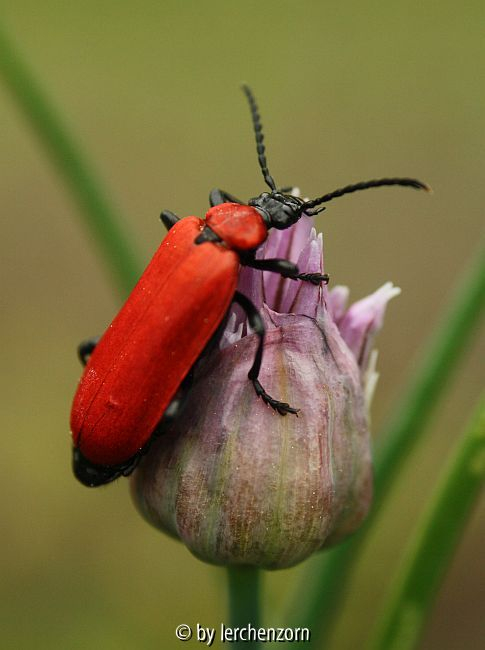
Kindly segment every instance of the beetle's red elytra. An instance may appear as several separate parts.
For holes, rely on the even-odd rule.
[[[196,245],[194,241],[204,225],[201,219],[189,216],[175,224],[157,251],[124,305],[94,350],[76,394],[71,415],[71,426],[75,446],[96,465],[117,465],[135,455],[148,441],[182,382],[212,336],[228,309],[236,289],[239,264],[238,254],[224,247],[215,245]],[[193,278],[193,268],[204,270]]]
[[[210,207],[204,219],[192,216],[181,219],[170,211],[162,212],[161,219],[169,231],[125,303],[100,340],[92,339],[79,345],[79,354],[86,367],[77,389],[72,406],[73,468],[76,476],[85,486],[98,486],[130,473],[147,450],[155,433],[163,433],[165,425],[175,418],[183,405],[194,365],[218,333],[232,302],[237,302],[246,313],[249,324],[259,338],[256,354],[248,375],[257,396],[281,415],[296,414],[298,409],[272,397],[265,391],[258,378],[263,353],[264,325],[261,316],[248,298],[236,290],[240,264],[277,273],[292,279],[320,284],[328,281],[327,274],[301,273],[296,265],[285,259],[256,259],[256,252],[267,236],[269,228],[286,229],[303,217],[321,212],[320,205],[344,194],[372,187],[399,185],[427,190],[427,185],[413,178],[387,178],[350,185],[308,202],[293,196],[288,188],[279,190],[268,170],[258,109],[250,88],[243,86],[251,111],[260,167],[271,192],[264,192],[246,204],[218,188],[210,193]]]

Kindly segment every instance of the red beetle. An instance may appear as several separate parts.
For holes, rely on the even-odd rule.
[[[253,364],[248,375],[258,396],[282,415],[297,413],[297,409],[268,395],[258,380],[263,351],[264,325],[258,312],[248,298],[236,291],[240,264],[317,284],[329,281],[326,275],[301,273],[295,264],[283,259],[259,260],[255,258],[256,249],[265,241],[269,228],[287,229],[303,215],[313,215],[324,209],[316,207],[338,196],[366,188],[387,185],[400,185],[423,189],[428,187],[416,179],[402,178],[381,179],[351,185],[308,202],[288,194],[288,189],[278,190],[267,168],[261,123],[255,100],[249,88],[244,87],[251,109],[259,162],[265,181],[271,190],[244,204],[222,190],[213,190],[210,195],[211,206],[204,220],[193,216],[180,219],[172,212],[163,211],[161,217],[169,232],[120,311],[99,341],[93,340],[80,344],[79,354],[86,367],[74,398],[71,416],[71,428],[74,442],[73,467],[76,477],[86,486],[98,486],[130,473],[148,447],[155,432],[159,432],[180,410],[194,364],[217,334],[232,302],[237,302],[246,312],[252,329],[259,335],[259,343]]]

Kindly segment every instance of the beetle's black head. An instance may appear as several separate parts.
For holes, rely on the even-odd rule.
[[[273,227],[277,229],[285,229],[297,222],[302,214],[301,208],[304,203],[302,199],[279,191],[265,192],[249,201],[249,205],[254,207],[260,212],[264,219],[268,228]]]

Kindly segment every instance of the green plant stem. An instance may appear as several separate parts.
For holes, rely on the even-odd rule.
[[[259,569],[251,567],[228,566],[228,576],[229,598],[229,625],[231,628],[240,627],[247,627],[249,623],[256,629],[260,626],[260,591],[261,573]],[[255,650],[261,647],[259,641],[239,641],[232,643],[233,647],[248,650]]]
[[[50,101],[48,96],[18,52],[0,24],[0,70],[7,86],[18,105],[24,113],[48,151],[54,163],[81,209],[80,214],[95,238],[121,295],[126,295],[133,286],[140,274],[142,267],[133,246],[133,239],[123,226],[119,213],[112,205],[98,181],[92,166],[82,152],[79,146],[63,121],[62,117]]]
[[[410,650],[417,645],[426,619],[455,548],[460,538],[474,503],[478,496],[485,477],[485,398],[483,398],[471,425],[459,442],[420,522],[396,578],[391,586],[383,613],[376,627],[376,632],[369,646],[373,650]]]
[[[485,301],[485,253],[482,245],[454,296],[449,311],[430,342],[429,350],[396,412],[396,416],[380,435],[375,456],[375,496],[373,508],[366,523],[361,530],[345,543],[321,556],[318,562],[312,562],[307,573],[303,577],[302,582],[287,618],[295,625],[309,627],[312,631],[312,646],[322,648],[332,632],[345,595],[349,577],[359,556],[369,527],[390,494],[392,484],[407,458],[418,442],[427,422],[437,406],[447,384],[480,322]]]

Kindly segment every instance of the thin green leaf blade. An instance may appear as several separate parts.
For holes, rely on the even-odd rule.
[[[133,238],[129,232],[118,210],[113,206],[96,173],[93,166],[68,128],[65,120],[18,51],[4,29],[0,26],[0,71],[5,83],[17,105],[27,118],[39,138],[44,145],[53,162],[80,209],[79,214],[96,240],[99,249],[121,295],[126,296],[134,285],[143,268],[133,245]]]
[[[400,570],[391,588],[383,614],[378,622],[376,632],[369,646],[370,650],[410,650],[416,647],[426,620],[453,553],[463,532],[473,506],[480,492],[485,476],[485,400],[484,396],[471,424],[459,442],[448,464],[412,539]]]

